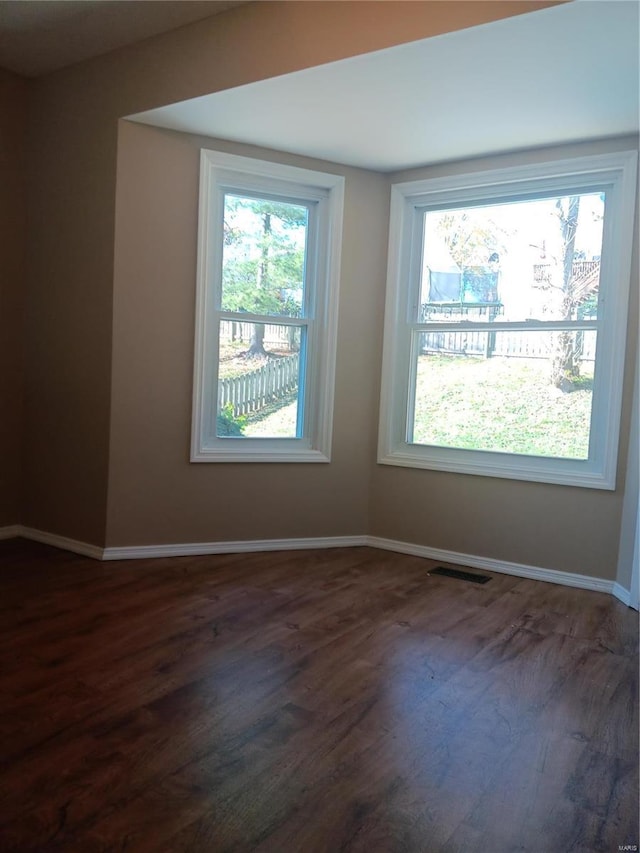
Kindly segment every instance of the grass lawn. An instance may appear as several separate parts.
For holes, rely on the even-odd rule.
[[[579,389],[564,394],[549,383],[549,363],[546,359],[484,358],[465,356],[424,355],[419,357],[417,371],[414,433],[413,442],[419,444],[576,459],[587,459],[588,452],[593,375],[583,371]]]
[[[296,434],[297,404],[297,395],[293,395],[270,405],[248,416],[243,432],[246,437],[295,438]]]

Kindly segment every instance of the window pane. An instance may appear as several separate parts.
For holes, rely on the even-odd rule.
[[[588,458],[596,332],[526,332],[416,333],[415,362],[415,401],[413,422],[410,426],[408,443],[582,460]]]
[[[218,384],[217,437],[224,438],[266,437],[271,438],[295,438],[301,434],[302,401],[299,393],[301,348],[303,329],[298,326],[242,323],[224,320],[220,324],[220,338]]]
[[[428,212],[424,213],[424,240],[419,321],[426,322],[467,320],[474,321],[572,320],[595,318],[597,313],[604,210],[604,192]]]
[[[222,291],[222,310],[292,317],[302,317],[304,303],[305,259],[309,209],[304,205],[226,194],[224,202],[224,229]]]

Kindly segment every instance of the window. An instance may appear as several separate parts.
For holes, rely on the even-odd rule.
[[[194,394],[191,461],[328,462],[330,457],[336,341],[338,287],[344,178],[337,176],[205,150],[201,151],[201,164]]]
[[[380,463],[608,489],[614,489],[621,401],[634,207],[636,153],[625,152],[522,167],[398,184],[392,187],[392,202],[379,449]]]

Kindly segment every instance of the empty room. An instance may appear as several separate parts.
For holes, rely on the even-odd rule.
[[[605,853],[638,850],[639,381],[638,160],[640,121],[640,4],[634,0],[253,0],[0,0],[0,850],[21,853],[132,851],[136,853]]]

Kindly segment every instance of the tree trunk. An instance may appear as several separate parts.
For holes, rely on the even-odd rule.
[[[562,245],[561,270],[560,269],[562,294],[561,309],[561,318],[565,320],[573,319],[576,307],[573,289],[573,266],[576,234],[581,196],[571,196],[568,201],[566,213],[559,198],[556,204],[561,225]],[[556,333],[554,343],[554,349],[551,361],[551,383],[562,391],[571,391],[580,373],[580,356],[577,346],[577,335],[567,330]]]
[[[252,326],[250,346],[247,352],[247,357],[253,358],[260,357],[266,357],[267,353],[264,348],[264,342],[265,326],[262,324],[256,324]]]
[[[575,333],[566,330],[557,333],[554,345],[554,352],[551,364],[551,382],[557,388],[565,392],[573,390],[575,380],[579,377],[579,354],[576,347]]]
[[[271,217],[270,213],[263,213],[263,236],[261,252],[261,260],[257,285],[258,289],[267,290],[269,286],[269,243],[272,230]],[[252,328],[251,340],[249,348],[247,352],[247,357],[254,358],[267,357],[267,353],[264,348],[264,342],[265,326],[262,324],[255,324]]]
[[[296,327],[290,325],[288,332],[288,348],[290,352],[299,352],[299,345],[296,339]]]

